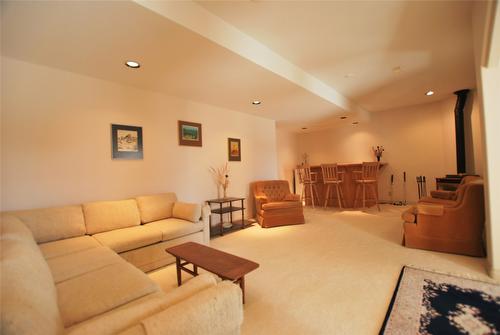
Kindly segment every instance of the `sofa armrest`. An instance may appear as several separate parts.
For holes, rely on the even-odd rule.
[[[216,286],[202,291],[197,294],[143,320],[137,325],[128,329],[121,333],[123,335],[137,335],[141,334],[154,335],[183,334],[238,334],[243,320],[242,292],[238,286],[228,281],[224,281]]]
[[[209,245],[210,237],[210,221],[211,209],[209,205],[205,205],[202,207],[201,220],[203,223],[203,242],[207,245]]]
[[[439,190],[435,190],[430,193],[432,198],[448,200],[455,200],[456,198],[456,192],[452,191]]]

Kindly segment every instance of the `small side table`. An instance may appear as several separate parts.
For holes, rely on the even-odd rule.
[[[244,202],[245,198],[233,197],[225,197],[227,198],[222,198],[207,200],[206,203],[211,207],[211,213],[220,215],[220,231],[219,233],[221,236],[224,235],[223,219],[223,214],[230,213],[230,223],[233,224],[233,217],[232,213],[241,210],[242,217],[241,222],[241,229],[245,228],[244,207]],[[234,206],[232,202],[240,202],[239,206]],[[219,206],[216,208],[212,208],[212,203]],[[210,230],[212,230],[211,219],[210,215]],[[225,204],[229,204],[228,206],[224,206]]]

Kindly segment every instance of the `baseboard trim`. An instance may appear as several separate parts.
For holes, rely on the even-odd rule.
[[[497,281],[500,281],[500,269],[493,268],[490,263],[489,265],[488,263],[487,268],[487,272],[490,277]]]

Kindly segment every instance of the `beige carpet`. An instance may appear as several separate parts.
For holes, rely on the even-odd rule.
[[[491,281],[485,271],[485,259],[410,249],[401,246],[402,230],[400,215],[403,208],[384,205],[380,213],[375,210],[362,211],[339,211],[319,209],[306,209],[306,224],[265,229],[257,226],[212,240],[211,245],[216,248],[258,262],[261,266],[246,277],[246,292],[245,319],[241,334],[377,334],[381,326],[401,268],[405,264]],[[149,274],[168,291],[175,287],[175,268],[171,266]]]

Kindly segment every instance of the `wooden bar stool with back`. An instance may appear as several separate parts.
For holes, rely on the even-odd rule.
[[[301,195],[301,201],[304,201],[309,198],[311,199],[311,203],[313,208],[315,207],[314,198],[315,194],[319,204],[319,197],[317,189],[317,174],[312,172],[311,171],[310,166],[306,165],[297,165],[297,171],[299,178],[299,182],[303,185]],[[307,190],[309,190],[310,197],[307,197]]]
[[[354,206],[356,209],[356,203],[359,199],[359,194],[362,190],[362,207],[365,208],[367,198],[366,195],[367,188],[370,188],[373,194],[375,203],[380,212],[380,207],[378,201],[378,192],[377,188],[378,184],[378,174],[380,163],[378,162],[362,162],[362,171],[353,171],[361,177],[355,180],[356,185],[356,189],[354,202]]]
[[[331,186],[334,185],[336,190],[336,192],[339,208],[342,208],[342,200],[345,203],[341,185],[343,182],[343,172],[340,172],[337,164],[321,164],[322,174],[323,178],[323,182],[326,186],[324,207],[326,208],[328,204],[329,197],[331,196]]]

